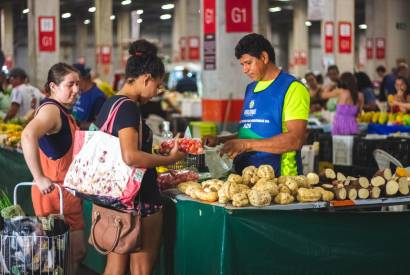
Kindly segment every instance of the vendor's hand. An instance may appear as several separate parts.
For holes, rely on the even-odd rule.
[[[204,136],[202,139],[202,144],[203,144],[207,146],[213,147],[217,145],[218,145],[218,137],[214,136],[213,136],[207,135],[209,136]]]
[[[43,195],[50,193],[54,188],[54,185],[49,178],[43,176],[34,180],[34,182],[37,186],[40,191]]]
[[[169,154],[169,156],[173,162],[176,162],[183,159],[186,155],[186,154],[180,151],[179,152],[178,144],[178,140],[180,135],[179,133],[175,136],[174,141],[174,145]]]
[[[220,152],[221,156],[224,154],[227,154],[229,158],[234,159],[236,156],[249,150],[249,145],[248,140],[244,139],[233,139],[235,140],[230,140],[224,143],[224,145]]]

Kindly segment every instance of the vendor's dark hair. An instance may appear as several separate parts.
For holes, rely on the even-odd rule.
[[[74,72],[79,74],[79,71],[75,68],[65,63],[60,62],[54,65],[50,68],[48,72],[47,81],[44,87],[47,92],[51,94],[50,83],[53,83],[52,82],[58,85],[62,82],[65,76],[70,73]]]
[[[399,80],[403,81],[406,86],[406,90],[404,92],[405,97],[408,97],[406,96],[410,95],[409,83],[407,79],[405,77],[399,76],[396,79],[396,81]]]
[[[125,76],[126,80],[136,78],[144,74],[150,74],[154,78],[162,78],[165,73],[165,69],[164,65],[162,61],[157,55],[157,47],[153,44],[144,39],[140,39],[133,42],[129,47],[129,52],[130,56],[127,61],[125,72]]]
[[[254,33],[246,35],[240,39],[235,48],[235,55],[237,59],[240,59],[244,54],[248,54],[259,59],[263,51],[267,52],[270,61],[275,64],[276,60],[275,53],[273,48],[270,42],[262,35]]]
[[[340,77],[340,83],[339,87],[343,89],[349,90],[354,104],[357,104],[358,100],[358,90],[357,81],[354,75],[350,72],[344,72]]]
[[[362,91],[366,88],[373,88],[373,85],[371,81],[369,76],[364,72],[358,72],[354,74],[356,78],[357,82],[357,86],[359,91],[364,92]]]
[[[385,73],[386,72],[386,68],[382,65],[378,65],[380,66],[377,66],[376,71],[379,72],[379,71]]]

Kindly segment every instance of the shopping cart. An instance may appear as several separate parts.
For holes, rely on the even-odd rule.
[[[0,234],[0,274],[19,274],[23,275],[38,274],[44,274],[59,275],[68,274],[68,267],[70,251],[69,240],[69,226],[60,218],[53,219],[53,226],[54,230],[58,227],[59,231],[57,234],[53,231],[41,230],[41,235],[35,234],[39,232],[38,228],[33,228],[30,222],[38,217],[17,217],[20,232],[5,232],[4,227]],[[16,185],[14,189],[14,205],[17,205],[17,191],[20,186],[31,186],[32,182],[23,182]],[[60,199],[60,216],[63,217],[63,198],[61,186],[56,185],[59,191]],[[9,221],[15,222],[15,217]]]

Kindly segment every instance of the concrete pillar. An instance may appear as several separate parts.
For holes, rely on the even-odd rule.
[[[88,45],[88,25],[84,24],[83,20],[77,20],[76,23],[76,34],[75,55],[75,62],[82,62],[86,63],[85,60],[87,47]]]
[[[117,51],[116,55],[118,56],[117,60],[119,61],[118,64],[115,64],[115,68],[122,70],[126,69],[125,68],[126,62],[128,55],[128,48],[129,44],[131,41],[130,24],[131,16],[129,12],[121,12],[117,18]]]
[[[200,15],[199,17],[200,1],[198,0],[177,0],[175,3],[174,12],[174,16],[172,38],[172,59],[174,62],[185,61],[189,61],[188,50],[189,37],[199,37],[200,33]],[[181,55],[181,46],[183,52]]]
[[[366,0],[365,5],[365,21],[367,26],[366,33],[367,42],[369,39],[373,45],[372,58],[368,58],[365,64],[366,71],[374,78],[376,77],[375,68],[379,65],[386,65],[387,71],[396,66],[396,58],[404,58],[410,63],[410,51],[407,49],[410,42],[410,20],[408,15],[408,11],[410,8],[410,2],[405,0],[383,1],[385,0]],[[377,57],[376,52],[377,45],[376,44],[380,39],[384,39],[385,43],[385,54],[384,58]]]
[[[113,40],[113,34],[112,20],[109,18],[112,14],[112,0],[95,0],[95,4],[96,10],[94,19],[95,35],[95,44],[97,53],[100,57],[96,65],[96,69],[99,74],[101,79],[110,83],[112,82],[113,70],[112,62]]]
[[[329,65],[334,64],[338,65],[340,72],[349,71],[353,72],[355,57],[355,23],[354,19],[355,9],[355,0],[326,0],[324,3],[324,19],[322,22],[322,37],[323,61],[324,69],[326,69]],[[340,52],[339,45],[339,23],[346,23],[350,24],[350,35],[351,39],[350,44],[350,52],[346,53]],[[333,23],[333,52],[329,53],[325,52],[325,23]]]
[[[59,61],[60,51],[60,0],[28,0],[28,7],[30,11],[28,15],[28,61],[29,59],[28,73],[32,84],[41,87],[43,86],[46,80],[48,71],[50,67]],[[41,19],[42,24],[38,25]]]
[[[293,17],[293,29],[292,52],[293,56],[292,60],[293,62],[292,73],[297,77],[303,77],[308,69],[308,28],[305,24],[307,17],[307,0],[299,0],[294,2]]]
[[[202,50],[201,61],[203,70],[202,75],[203,80],[202,119],[217,122],[220,126],[225,120],[228,124],[227,130],[235,130],[240,117],[245,89],[250,80],[242,72],[242,68],[235,56],[234,49],[238,41],[250,31],[242,32],[227,32],[226,28],[227,24],[227,19],[225,13],[225,1],[215,0],[215,9],[203,9],[205,0],[201,0],[201,46]],[[252,13],[252,27],[251,32],[258,32],[260,24],[258,13],[259,1],[255,0],[251,1]],[[215,34],[204,34],[204,18],[209,22],[215,22]],[[249,20],[249,14],[241,8],[236,10],[241,12],[235,15],[235,20],[243,19],[246,14],[246,20]],[[215,54],[213,56],[213,46],[215,50]],[[215,13],[215,19],[212,18]],[[211,39],[215,36],[215,40]]]
[[[13,39],[14,39],[13,34],[13,12],[11,3],[6,3],[8,4],[3,5],[1,10],[0,19],[1,20],[0,24],[1,28],[0,32],[1,36],[1,45],[0,45],[5,57],[5,65],[9,66],[9,70],[13,65],[14,56]]]

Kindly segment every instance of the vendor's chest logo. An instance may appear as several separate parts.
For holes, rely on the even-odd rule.
[[[244,115],[248,116],[252,116],[256,114],[256,109],[254,109],[255,105],[254,99],[253,101],[252,99],[249,103],[249,109],[245,109],[244,111]]]

